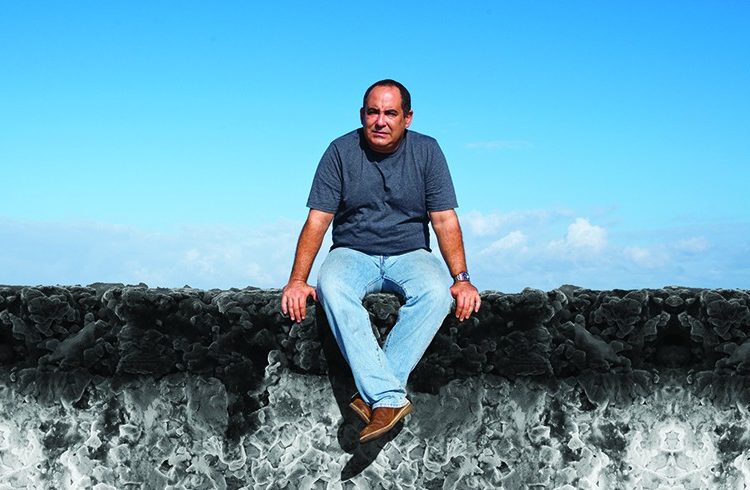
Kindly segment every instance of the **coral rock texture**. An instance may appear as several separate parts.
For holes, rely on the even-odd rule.
[[[597,291],[567,285],[548,292],[527,289],[517,295],[485,290],[481,310],[462,324],[449,315],[411,377],[408,389],[416,411],[384,438],[361,446],[356,441],[362,423],[346,408],[354,385],[322,313],[311,303],[306,320],[295,324],[280,314],[280,291],[251,288],[226,290],[166,289],[98,283],[87,286],[0,286],[0,489],[33,488],[219,488],[223,489],[280,488],[544,488],[566,490],[585,488],[681,489],[742,488],[750,484],[750,389],[750,296],[747,291],[679,288]],[[398,318],[401,297],[374,293],[363,300],[376,335],[382,342]]]

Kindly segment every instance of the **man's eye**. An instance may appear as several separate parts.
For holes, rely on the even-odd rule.
[[[390,111],[386,112],[386,115],[390,117],[395,117],[399,114],[397,112],[393,111]]]

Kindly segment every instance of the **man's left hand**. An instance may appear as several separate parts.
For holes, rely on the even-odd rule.
[[[480,296],[478,290],[468,281],[457,281],[451,286],[450,291],[456,302],[456,306],[455,313],[456,317],[459,321],[463,321],[469,318],[472,313],[478,312],[481,302]]]

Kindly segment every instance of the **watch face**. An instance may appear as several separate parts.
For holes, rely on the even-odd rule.
[[[460,272],[455,278],[456,281],[469,281],[470,279],[469,274],[466,272]]]

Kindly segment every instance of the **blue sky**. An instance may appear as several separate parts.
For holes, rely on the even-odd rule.
[[[750,208],[745,189],[750,181],[750,3],[737,1],[633,2],[407,2],[379,7],[355,2],[70,2],[3,2],[0,13],[0,284],[87,284],[98,281],[198,287],[282,287],[288,277],[312,176],[321,154],[332,139],[357,126],[362,93],[371,82],[385,77],[401,80],[412,92],[415,115],[412,129],[436,137],[447,155],[457,192],[469,266],[478,288],[514,292],[528,286],[548,290],[566,283],[599,289],[666,286],[750,288]],[[329,245],[325,242],[310,280]]]

